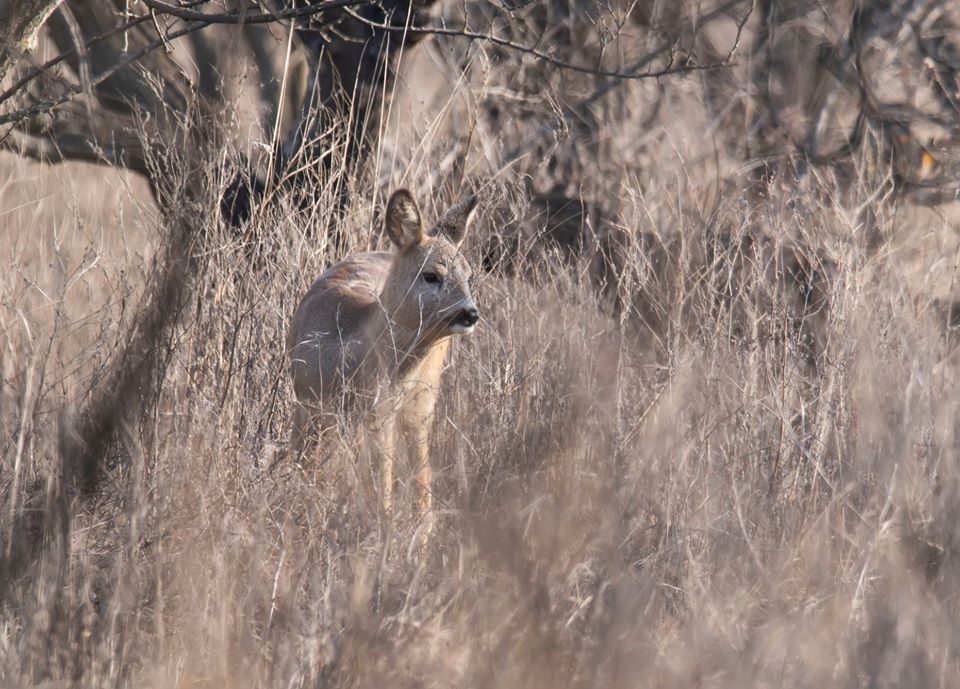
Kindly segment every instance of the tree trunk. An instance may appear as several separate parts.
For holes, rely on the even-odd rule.
[[[0,18],[4,18],[0,25],[0,82],[2,82],[9,70],[18,60],[23,52],[34,49],[39,31],[43,23],[63,0],[0,0]]]

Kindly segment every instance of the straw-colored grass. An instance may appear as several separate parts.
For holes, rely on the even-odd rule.
[[[948,207],[934,213],[832,186],[828,176],[774,179],[767,195],[756,195],[736,165],[702,163],[692,142],[704,126],[680,88],[659,119],[657,144],[639,140],[627,124],[611,125],[604,143],[621,158],[604,158],[588,181],[569,182],[604,209],[583,257],[572,257],[544,245],[509,256],[512,265],[479,275],[477,290],[484,318],[475,335],[458,340],[446,373],[433,439],[436,528],[425,544],[413,510],[412,472],[400,466],[395,515],[381,516],[374,489],[378,461],[352,425],[327,453],[298,462],[283,455],[293,405],[283,346],[288,321],[307,285],[335,256],[325,234],[339,183],[354,199],[339,225],[349,252],[378,242],[372,198],[392,185],[408,184],[432,210],[455,197],[436,166],[451,146],[449,113],[415,134],[391,124],[371,175],[317,179],[317,205],[306,214],[275,204],[239,235],[221,225],[212,206],[202,224],[211,234],[188,312],[168,343],[155,412],[126,428],[109,458],[116,465],[94,498],[71,503],[69,551],[48,543],[1,584],[0,685],[111,687],[947,687],[960,685],[958,364],[943,303],[953,296],[957,256]],[[0,159],[0,435],[3,545],[58,493],[52,483],[60,433],[124,337],[164,226],[139,180],[81,164],[47,168],[4,154]],[[542,225],[522,174],[501,173],[466,251],[479,267],[490,236],[513,230],[533,238]],[[481,180],[493,172],[473,139],[466,172]],[[606,284],[598,284],[600,255],[615,245],[618,258]],[[819,294],[790,271],[790,257],[805,263]],[[872,203],[871,228],[886,240],[871,242],[860,205]],[[863,189],[882,178],[865,168]]]

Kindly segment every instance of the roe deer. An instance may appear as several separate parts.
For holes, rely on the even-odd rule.
[[[427,442],[435,407],[440,377],[451,336],[471,332],[480,316],[470,288],[471,268],[458,249],[471,224],[476,197],[472,195],[448,209],[432,230],[425,232],[419,208],[410,192],[400,189],[389,198],[385,214],[384,226],[395,247],[393,252],[368,252],[351,255],[325,271],[312,285],[294,315],[287,343],[297,404],[293,444],[299,452],[311,445],[318,434],[335,424],[337,411],[374,411],[382,454],[382,507],[388,512],[392,505],[393,465],[397,451],[402,451],[417,471],[419,506],[424,514],[431,508],[431,469]]]

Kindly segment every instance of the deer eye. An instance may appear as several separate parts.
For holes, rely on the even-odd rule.
[[[434,272],[425,272],[421,274],[425,282],[429,284],[440,284],[443,278]]]

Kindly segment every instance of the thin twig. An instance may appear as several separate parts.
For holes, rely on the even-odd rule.
[[[168,55],[173,53],[173,48],[166,36],[158,21],[156,11],[151,8],[150,11],[150,16],[156,32],[163,42],[165,51]]]
[[[408,32],[413,34],[434,35],[485,42],[517,52],[527,54],[562,69],[595,76],[626,80],[640,80],[661,78],[667,76],[698,71],[707,71],[730,66],[731,63],[725,61],[703,65],[695,64],[686,64],[679,66],[669,66],[661,70],[642,72],[599,69],[566,61],[552,56],[535,47],[499,37],[492,34],[472,31],[465,27],[460,29],[432,26],[394,26],[365,18],[346,8],[347,13],[356,20],[376,29],[394,32]],[[733,5],[745,0],[736,0]]]
[[[53,58],[37,66],[25,74],[0,95],[0,105],[18,93],[30,82],[63,61],[78,56],[80,49],[73,49],[60,54]],[[150,15],[143,15],[119,25],[87,41],[82,48],[86,52],[92,47],[120,33],[125,32],[150,19]],[[200,5],[209,0],[194,0],[190,5]]]
[[[279,11],[272,13],[248,14],[244,11],[232,13],[206,13],[171,5],[160,0],[141,0],[147,7],[155,12],[174,16],[187,21],[196,21],[208,24],[226,24],[241,25],[271,23],[288,19],[310,17],[328,10],[345,8],[356,5],[371,5],[370,0],[325,0],[302,7]]]

